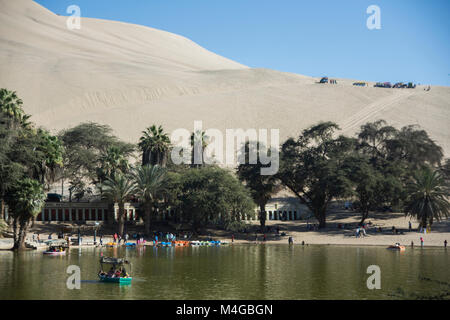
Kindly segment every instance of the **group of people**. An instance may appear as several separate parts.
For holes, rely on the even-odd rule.
[[[62,247],[50,247],[48,251],[51,252],[63,252],[64,250],[64,248]]]
[[[118,269],[114,270],[114,269],[112,266],[108,273],[105,273],[102,269],[99,273],[100,276],[105,276],[109,278],[128,278],[129,276],[130,275],[126,272],[125,268],[121,267]]]
[[[176,241],[177,237],[177,235],[173,233],[170,232],[166,233],[165,234],[159,231],[160,232],[154,232],[153,236],[154,238],[154,243],[157,244],[159,244],[157,243],[165,238],[166,242],[171,242]],[[184,235],[184,237],[180,237],[180,239],[188,239],[188,235]]]
[[[120,244],[122,240],[122,236],[120,234],[114,233],[113,238],[115,243],[116,243]],[[129,236],[126,232],[123,238],[126,244],[127,240],[128,242]]]

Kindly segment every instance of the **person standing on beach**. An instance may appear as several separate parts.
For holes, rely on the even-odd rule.
[[[444,246],[446,249],[447,245],[447,240],[444,240]]]
[[[413,231],[412,230],[412,225],[410,220],[409,222],[409,232]]]
[[[421,245],[423,248],[424,242],[423,237],[420,237]]]
[[[234,241],[234,234],[232,234],[231,238],[232,244]]]
[[[264,233],[263,237],[263,241],[266,242],[266,234]]]

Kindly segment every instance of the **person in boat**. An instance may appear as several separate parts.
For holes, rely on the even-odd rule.
[[[111,278],[112,277],[114,276],[114,270],[112,266],[107,275],[107,276]]]
[[[120,278],[121,276],[121,270],[119,269],[117,270],[116,271],[114,275],[116,275],[114,276]]]

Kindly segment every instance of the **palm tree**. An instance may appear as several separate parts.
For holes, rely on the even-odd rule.
[[[443,217],[448,217],[450,210],[450,204],[448,200],[449,194],[448,186],[443,178],[439,173],[439,171],[426,167],[417,173],[414,177],[414,182],[409,185],[409,195],[406,202],[405,211],[406,215],[415,216],[420,222],[420,226],[424,228],[432,225],[434,219],[439,221]]]
[[[168,135],[163,130],[162,126],[157,127],[153,125],[144,131],[143,132],[143,136],[141,136],[140,141],[138,145],[142,152],[142,165],[150,164],[153,165],[159,165],[164,167],[166,163],[168,154],[170,147],[170,139]]]
[[[145,215],[144,221],[145,223],[145,231],[148,236],[150,233],[150,220],[153,207],[166,189],[166,182],[167,174],[166,170],[158,165],[153,166],[148,164],[136,168],[133,173],[133,177],[136,184],[136,194],[143,206]]]
[[[39,180],[44,186],[47,181],[49,184],[54,182],[57,170],[63,166],[63,149],[61,141],[55,136],[50,135],[48,131],[42,129],[38,129],[36,134],[37,142],[37,146],[35,149],[36,155],[36,162],[34,170],[35,174],[34,173],[35,178]]]
[[[197,131],[192,133],[190,139],[190,143],[192,148],[191,163],[192,167],[198,168],[199,167],[203,166],[205,162],[204,154],[204,150],[205,150],[209,143],[209,138],[204,131],[197,130]],[[201,163],[195,163],[194,159],[195,160],[199,161],[200,159]],[[195,156],[197,153],[197,159]]]
[[[12,212],[13,218],[14,242],[13,250],[20,250],[25,248],[25,243],[26,233],[30,223],[31,219],[41,212],[45,204],[45,194],[42,185],[36,180],[28,178],[25,178],[18,181],[18,182],[13,189],[8,195],[7,200],[8,205]]]
[[[25,114],[23,108],[22,109],[23,101],[18,98],[16,91],[10,91],[4,88],[0,88],[0,111],[7,115],[9,117],[14,120],[14,123],[28,123],[29,116]]]
[[[103,192],[102,196],[110,201],[114,204],[117,203],[119,208],[118,219],[118,233],[123,236],[124,229],[125,209],[125,204],[127,201],[133,194],[135,187],[134,181],[127,176],[121,173],[117,173],[110,177],[109,177],[103,182],[102,187]],[[114,219],[114,216],[111,218]]]
[[[118,172],[125,174],[127,173],[130,167],[129,163],[126,157],[122,151],[116,146],[112,146],[107,149],[105,154],[101,156],[100,160],[101,166],[97,168],[97,175],[101,184],[106,178],[114,176]]]

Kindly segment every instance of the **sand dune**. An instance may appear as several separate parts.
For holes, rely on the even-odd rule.
[[[264,69],[253,69],[210,52],[188,39],[171,33],[137,25],[87,18],[81,19],[81,30],[69,30],[66,26],[66,18],[56,15],[30,0],[0,0],[0,86],[15,90],[23,98],[26,110],[37,123],[55,131],[89,120],[111,125],[119,137],[135,143],[142,130],[153,123],[162,124],[169,132],[177,128],[193,129],[194,120],[202,120],[204,128],[269,128],[280,128],[281,139],[298,134],[300,130],[320,120],[331,120],[339,123],[345,133],[352,134],[364,123],[382,118],[398,127],[408,124],[419,124],[444,148],[446,156],[450,156],[450,87],[433,87],[428,93],[421,87],[414,89],[389,89],[351,86],[354,80],[338,79],[337,85],[319,85],[316,78]]]

